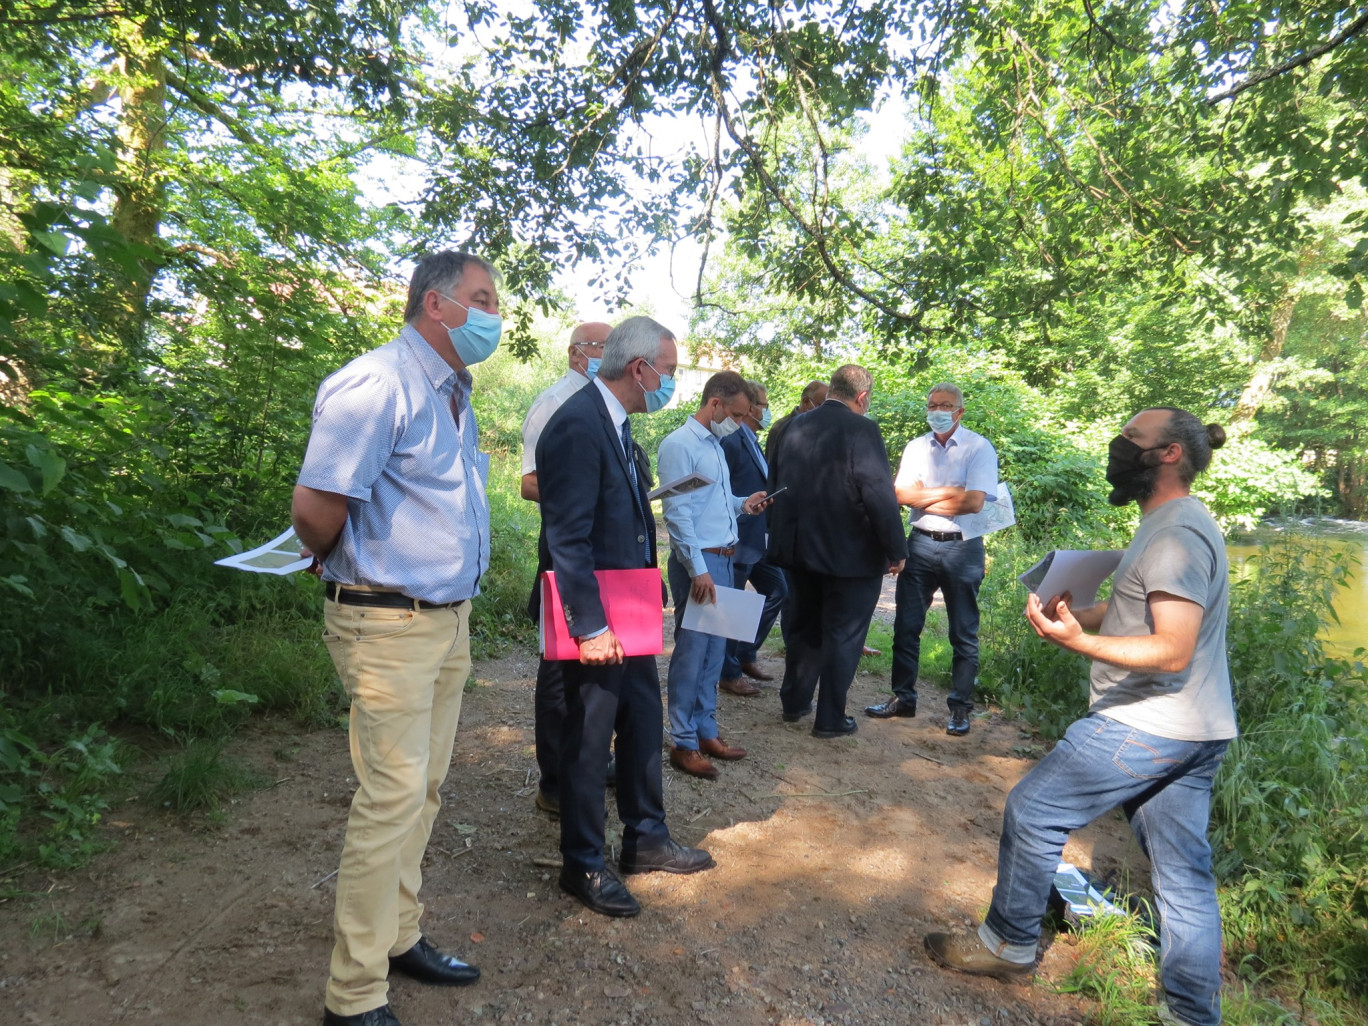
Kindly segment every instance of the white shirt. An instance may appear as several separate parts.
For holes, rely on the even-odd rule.
[[[541,434],[550,418],[568,398],[589,382],[587,376],[569,368],[564,375],[535,398],[524,419],[521,430],[523,443],[522,474],[526,475],[535,472],[535,449]]]
[[[985,492],[985,501],[997,501],[998,465],[995,449],[984,437],[964,427],[961,422],[942,446],[932,431],[910,440],[903,452],[895,482],[895,488],[909,487],[919,480],[925,488],[957,486],[969,491]],[[913,509],[911,513],[911,523],[924,530],[953,532],[962,530],[961,516],[947,517]]]

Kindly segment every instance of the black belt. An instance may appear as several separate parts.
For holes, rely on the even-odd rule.
[[[724,547],[706,547],[701,550],[704,552],[726,557],[730,557],[734,555],[735,549],[734,545]]]
[[[913,530],[918,533],[928,537],[937,542],[958,541],[962,540],[964,536],[959,532],[946,532],[929,530],[913,526]]]
[[[434,603],[418,599],[414,599],[397,592],[388,591],[384,592],[349,589],[334,582],[325,582],[325,594],[328,599],[343,604],[375,607],[415,609],[420,610],[441,609],[452,608],[461,602]]]

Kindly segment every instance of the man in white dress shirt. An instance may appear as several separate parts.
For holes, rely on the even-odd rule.
[[[907,561],[897,580],[892,681],[893,697],[883,704],[866,707],[866,715],[881,719],[915,716],[921,635],[933,593],[939,588],[945,600],[953,657],[947,733],[954,736],[968,735],[978,666],[979,613],[977,595],[986,570],[983,537],[965,538],[963,519],[982,510],[986,501],[996,501],[998,468],[996,450],[984,437],[961,425],[965,405],[961,388],[948,380],[932,387],[927,402],[928,433],[912,439],[905,448],[894,485],[899,503],[912,508]]]

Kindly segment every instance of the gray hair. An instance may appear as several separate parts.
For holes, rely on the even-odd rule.
[[[418,261],[410,281],[408,295],[403,317],[405,323],[413,323],[422,312],[426,294],[430,291],[436,291],[450,297],[461,283],[467,266],[472,265],[483,268],[496,283],[499,279],[499,273],[492,264],[482,258],[468,252],[447,250],[425,255]]]
[[[656,321],[646,316],[635,316],[627,319],[613,329],[604,343],[604,350],[598,376],[606,381],[615,381],[622,378],[628,365],[636,359],[643,359],[654,365],[657,361],[663,341],[667,339],[674,340],[675,334]]]
[[[1211,461],[1213,450],[1221,447],[1226,442],[1226,433],[1220,425],[1214,423],[1203,425],[1199,418],[1187,411],[1173,407],[1157,407],[1153,409],[1169,412],[1169,419],[1160,432],[1159,445],[1179,444],[1184,454],[1178,468],[1180,479],[1184,485],[1191,485],[1198,474],[1205,470]]]
[[[957,408],[963,408],[964,404],[964,400],[963,393],[959,386],[952,382],[948,381],[943,381],[932,386],[927,395],[929,401],[931,394],[938,392],[950,394],[953,396]]]
[[[844,401],[856,400],[860,392],[872,392],[873,376],[866,368],[856,364],[848,364],[839,368],[833,373],[828,390],[828,397]]]

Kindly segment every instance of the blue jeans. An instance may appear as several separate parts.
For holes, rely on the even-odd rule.
[[[1160,918],[1161,980],[1171,1012],[1194,1026],[1217,1026],[1220,1022],[1220,967],[1222,934],[1207,833],[1212,782],[1229,741],[1181,741],[1159,737],[1094,713],[1074,722],[1053,750],[1014,787],[1007,800],[1000,846],[997,881],[990,909],[978,935],[999,956],[1018,962],[1033,961],[1054,873],[1069,833],[1119,805],[1123,809],[1142,848],[1151,861],[1153,888]]]
[[[692,576],[687,567],[672,551],[668,561],[668,578],[675,609],[674,647],[667,676],[667,705],[672,745],[679,748],[697,750],[700,738],[710,740],[719,737],[716,717],[717,687],[725,652],[726,638],[685,629],[680,626],[689,598]],[[731,558],[705,552],[703,558],[714,585],[732,587]]]
[[[788,592],[786,579],[782,569],[762,560],[753,564],[734,563],[733,567],[734,579],[733,587],[740,589],[749,581],[758,593],[765,597],[755,639],[749,643],[728,639],[721,678],[736,678],[741,676],[741,664],[754,662],[775,621],[778,617]]]
[[[908,559],[897,579],[893,650],[892,689],[896,696],[915,707],[920,654],[920,638],[934,592],[939,588],[945,601],[952,652],[952,686],[947,703],[951,711],[970,712],[973,707],[973,693],[979,667],[978,638],[980,618],[977,597],[986,570],[983,538],[941,542],[914,530],[908,536]]]

